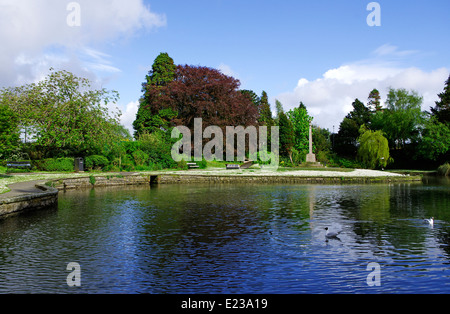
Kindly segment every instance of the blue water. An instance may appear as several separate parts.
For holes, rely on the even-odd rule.
[[[173,185],[154,187],[118,189],[100,189],[60,193],[59,207],[0,220],[0,293],[165,293],[250,293],[275,294],[320,293],[450,293],[450,185],[442,182],[438,184],[349,185]],[[73,261],[80,265],[81,287],[69,287],[66,280],[71,272],[65,268]],[[367,280],[373,269],[367,270],[368,263],[379,265],[378,286],[369,286]],[[341,231],[340,239],[325,240],[325,227]],[[422,218],[433,216],[437,220],[431,228]]]

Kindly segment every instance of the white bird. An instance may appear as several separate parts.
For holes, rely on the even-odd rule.
[[[434,224],[434,217],[429,218],[431,219],[425,219],[425,221],[427,221],[430,225],[431,226],[435,225]]]
[[[329,231],[328,227],[326,227],[325,230],[327,231],[325,236],[326,236],[327,239],[339,239],[338,236],[341,231],[337,232],[335,232]]]

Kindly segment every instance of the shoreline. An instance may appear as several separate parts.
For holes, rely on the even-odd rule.
[[[114,173],[90,173],[56,174],[16,175],[10,177],[21,177],[25,180],[7,185],[11,191],[0,194],[0,219],[23,211],[43,208],[57,204],[58,195],[59,191],[111,186],[116,187],[131,185],[194,184],[202,183],[217,184],[245,183],[252,184],[361,184],[384,183],[407,183],[422,182],[422,176],[412,176],[380,171],[359,169],[347,172],[346,171],[308,170],[278,171],[274,172],[269,170],[225,170],[215,168],[203,170],[169,171]]]

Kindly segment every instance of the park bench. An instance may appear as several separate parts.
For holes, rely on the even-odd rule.
[[[238,170],[240,169],[240,165],[236,164],[226,164],[226,169],[229,170]]]
[[[195,163],[187,163],[188,168],[190,169],[199,168],[199,166]]]
[[[31,161],[7,161],[7,169],[30,169],[32,168]]]

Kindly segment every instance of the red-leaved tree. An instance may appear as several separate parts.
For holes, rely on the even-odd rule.
[[[177,113],[172,122],[173,127],[182,125],[192,129],[194,128],[194,118],[203,118],[203,127],[214,125],[223,128],[226,126],[241,126],[258,125],[257,121],[259,116],[257,108],[252,102],[251,99],[239,91],[240,83],[238,79],[225,75],[218,70],[211,68],[198,66],[178,65],[176,71],[175,79],[166,85],[162,86],[146,85],[145,97],[149,109],[154,114],[158,114],[159,110],[170,109]]]

